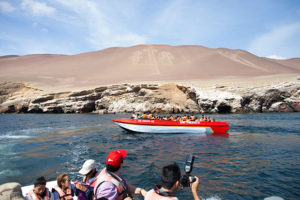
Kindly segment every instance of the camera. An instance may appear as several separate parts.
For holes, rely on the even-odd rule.
[[[193,182],[196,180],[194,177],[190,183],[190,179],[188,179],[192,176],[189,174],[191,174],[193,167],[194,160],[194,156],[191,154],[186,157],[185,166],[184,168],[185,174],[181,176],[180,183],[185,187],[189,187],[191,182]]]

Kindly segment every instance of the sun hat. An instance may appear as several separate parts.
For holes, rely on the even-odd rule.
[[[80,174],[85,175],[89,173],[92,169],[96,168],[95,164],[95,160],[91,159],[87,160],[86,160],[82,167],[82,168],[79,172]]]
[[[109,164],[115,167],[116,168],[122,163],[124,158],[126,157],[127,153],[124,149],[118,149],[120,150],[116,150],[109,153],[106,159],[106,164]]]

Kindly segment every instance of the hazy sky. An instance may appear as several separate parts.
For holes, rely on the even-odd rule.
[[[216,48],[243,49],[259,56],[283,58],[300,57],[300,0],[162,0],[0,0],[0,55],[18,55],[42,53],[61,54],[75,54],[103,49],[116,46],[131,46],[139,44],[197,45]]]

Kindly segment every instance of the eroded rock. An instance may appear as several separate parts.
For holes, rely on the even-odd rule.
[[[108,113],[139,112],[166,113],[240,113],[273,112],[300,112],[300,83],[285,83],[277,85],[249,89],[224,86],[214,87],[204,89],[173,84],[158,85],[150,84],[139,84],[135,85],[127,84],[98,87],[94,89],[74,92],[69,92],[46,94],[40,94],[37,89],[27,87],[18,83],[15,85],[11,83],[0,84],[0,113],[92,113],[99,113],[104,114]]]

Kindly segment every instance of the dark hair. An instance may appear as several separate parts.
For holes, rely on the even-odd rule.
[[[46,180],[44,176],[40,176],[42,177],[37,178],[34,183],[34,187],[38,186],[39,185],[46,185]]]
[[[121,165],[120,165],[117,167],[112,166],[114,165],[108,164],[106,166],[107,171],[111,172],[115,172],[118,171]]]
[[[176,182],[176,181],[180,180],[181,176],[181,174],[179,166],[175,163],[164,167],[163,166],[161,177],[162,187],[166,188],[167,189],[171,189]]]

